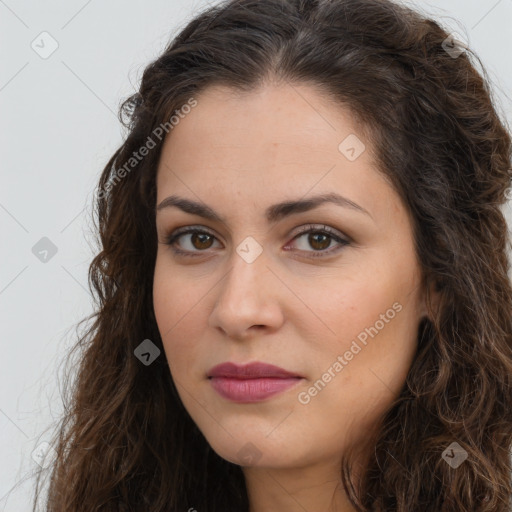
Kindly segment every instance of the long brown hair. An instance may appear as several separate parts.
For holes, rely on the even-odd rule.
[[[342,463],[339,477],[357,510],[412,512],[486,511],[508,512],[512,495],[510,449],[512,438],[512,287],[509,279],[508,230],[502,210],[511,182],[511,137],[495,106],[484,66],[469,48],[456,55],[445,46],[449,33],[433,20],[387,0],[228,0],[197,15],[144,71],[139,91],[124,102],[119,114],[127,129],[126,139],[105,166],[96,191],[94,221],[99,234],[99,252],[90,265],[89,281],[97,306],[92,321],[72,350],[79,352],[74,383],[66,382],[66,410],[52,444],[57,456],[51,466],[46,510],[51,512],[106,511],[159,511],[240,512],[249,510],[242,468],[219,457],[211,448],[182,405],[170,374],[153,311],[152,286],[157,244],[155,224],[155,176],[164,137],[154,136],[163,130],[172,135],[169,120],[209,85],[222,84],[247,92],[270,80],[312,84],[338,103],[348,107],[372,137],[377,165],[400,195],[413,220],[415,245],[427,288],[433,284],[441,297],[435,312],[428,300],[430,317],[420,324],[417,353],[402,391],[384,417],[361,480],[352,483],[349,463]],[[133,354],[136,348],[147,338],[162,352],[148,367]],[[468,457],[456,470],[442,455],[455,441]],[[155,143],[144,157],[133,157],[150,139]]]

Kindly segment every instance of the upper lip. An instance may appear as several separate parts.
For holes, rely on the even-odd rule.
[[[239,365],[232,362],[226,362],[215,366],[208,371],[208,377],[225,377],[243,379],[268,378],[282,378],[301,377],[301,376],[274,365],[261,362],[255,362],[243,365]]]

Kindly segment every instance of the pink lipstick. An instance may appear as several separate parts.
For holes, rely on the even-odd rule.
[[[274,365],[258,362],[250,363],[246,365],[238,365],[234,363],[228,362],[213,367],[207,374],[212,386],[220,395],[229,400],[242,403],[258,402],[284,391],[296,385],[303,377],[299,375],[285,370]]]

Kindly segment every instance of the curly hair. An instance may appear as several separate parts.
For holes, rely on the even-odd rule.
[[[340,465],[340,479],[354,507],[359,511],[434,512],[508,512],[512,493],[510,447],[512,442],[512,288],[508,273],[510,241],[503,211],[512,180],[510,131],[495,104],[485,69],[470,47],[455,56],[444,48],[449,33],[436,22],[414,10],[387,0],[228,0],[207,9],[191,20],[144,71],[139,90],[121,104],[120,119],[128,133],[106,165],[97,184],[94,212],[100,247],[89,268],[89,281],[96,303],[92,321],[68,356],[79,350],[75,381],[66,384],[66,409],[52,444],[57,455],[51,466],[46,510],[53,512],[148,510],[153,512],[187,510],[192,504],[201,512],[249,511],[247,492],[241,467],[222,459],[212,450],[180,401],[165,357],[156,358],[149,371],[133,353],[145,338],[164,351],[153,311],[152,290],[157,244],[155,223],[156,171],[164,138],[136,162],[133,156],[170,117],[207,87],[221,84],[246,92],[272,80],[314,85],[332,100],[349,108],[374,142],[377,168],[396,189],[411,215],[415,247],[428,290],[432,284],[441,297],[435,311],[427,294],[429,318],[421,321],[418,336],[418,349],[400,394],[383,417],[359,482],[353,482],[349,461]],[[455,441],[467,454],[467,460],[455,470],[441,458],[444,450]],[[132,170],[121,174],[117,172],[131,159]]]

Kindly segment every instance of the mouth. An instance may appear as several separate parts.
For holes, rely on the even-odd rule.
[[[297,385],[304,377],[274,365],[258,362],[243,365],[227,362],[214,367],[209,371],[207,376],[214,390],[224,398],[234,402],[243,403],[259,402],[285,391]]]

